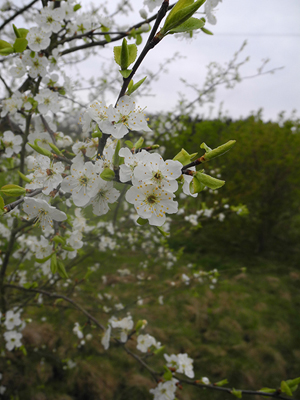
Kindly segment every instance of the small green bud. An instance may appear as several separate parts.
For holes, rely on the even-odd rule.
[[[113,171],[109,168],[105,168],[101,174],[100,175],[101,178],[106,181],[110,181],[114,179],[115,178],[115,174],[114,171]]]

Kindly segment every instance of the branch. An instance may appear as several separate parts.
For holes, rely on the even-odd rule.
[[[26,11],[34,4],[39,0],[34,0],[26,6],[19,10],[13,15],[5,21],[3,23],[0,27],[0,31],[10,22],[16,18],[19,15]]]
[[[24,202],[24,198],[22,198],[4,206],[4,209],[6,213],[10,212],[11,211],[20,204],[21,204]],[[41,193],[44,188],[41,188],[37,189],[32,192],[27,194],[26,197],[33,197]]]
[[[68,302],[74,306],[75,308],[79,310],[84,314],[100,328],[104,331],[106,330],[102,324],[87,311],[73,300],[61,294],[52,293],[41,289],[35,289],[31,288],[27,289],[23,287],[9,284],[6,284],[5,287],[9,287],[13,289],[29,292],[39,293],[49,297],[52,298],[62,299]]]
[[[159,380],[157,376],[160,375],[157,373],[146,364],[139,356],[132,352],[124,345],[123,347],[124,349],[127,353],[128,354],[140,363],[144,368],[148,370],[156,382],[158,383]],[[122,343],[118,341],[120,344]]]
[[[211,384],[207,385],[198,383],[198,381],[191,381],[183,379],[176,377],[180,382],[190,385],[205,389],[220,391],[225,392],[231,394],[233,394],[233,389],[224,387],[216,386],[216,384]],[[290,397],[285,396],[281,395],[281,389],[277,389],[275,393],[269,393],[260,391],[248,390],[238,390],[241,394],[257,396],[273,397],[273,398],[285,400],[290,400]]]
[[[137,29],[147,22],[149,23],[157,19],[159,12],[158,12],[150,18],[141,22],[138,23],[129,28],[127,32],[123,32],[114,38],[113,37],[109,43],[105,40],[100,41],[96,42],[93,42],[67,49],[61,52],[62,56],[76,51],[85,49],[97,46],[105,46],[106,44],[114,42],[120,40],[125,37],[128,36],[133,29]],[[169,10],[174,7],[175,3],[174,5],[169,6],[167,10]],[[76,39],[76,37],[73,38]]]

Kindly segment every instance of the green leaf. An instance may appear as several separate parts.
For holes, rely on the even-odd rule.
[[[137,46],[141,44],[143,39],[142,40],[142,36],[139,34],[137,34],[136,37],[136,44]]]
[[[165,346],[161,346],[161,347],[154,350],[153,352],[155,355],[162,354],[160,353],[165,352]]]
[[[180,152],[172,159],[176,161],[178,161],[182,164],[185,165],[189,164],[191,161],[198,153],[189,154],[186,150],[182,148]]]
[[[165,371],[166,371],[163,376],[164,380],[167,381],[172,380],[173,376],[173,375],[169,368],[165,366],[163,366]]]
[[[140,225],[142,226],[147,224],[148,222],[148,220],[146,219],[142,219],[144,218],[139,217],[136,222]]]
[[[38,287],[38,283],[36,282],[26,282],[28,283],[24,283],[23,286],[23,287],[27,289],[34,288]]]
[[[267,388],[263,388],[259,390],[259,392],[270,393],[275,393],[276,391],[276,389]]]
[[[136,143],[134,145],[134,149],[136,149],[136,150],[142,147],[142,146],[144,142],[144,138],[142,137],[140,137]]]
[[[203,28],[200,29],[204,32],[204,33],[209,35],[213,35],[213,33],[207,29],[203,27]]]
[[[288,384],[284,381],[282,381],[281,384],[281,391],[289,396],[293,396],[292,392]]]
[[[48,256],[41,259],[36,258],[35,261],[42,264],[43,263],[47,261],[52,257],[53,253]]]
[[[0,209],[3,210],[4,210],[5,203],[3,198],[2,197],[1,195],[0,197]]]
[[[72,252],[76,249],[72,248],[74,247],[63,245],[62,248],[63,249],[67,251]]]
[[[13,28],[15,34],[17,38],[21,38],[21,36],[18,30],[14,24],[13,25],[12,24]]]
[[[62,237],[58,235],[55,235],[52,239],[53,242],[57,244],[65,244],[66,240]]]
[[[291,388],[295,386],[300,384],[300,377],[290,380],[288,380],[286,381],[287,385]]]
[[[73,11],[75,12],[79,10],[79,8],[80,10],[82,6],[80,4],[76,4],[75,6],[74,4]]]
[[[126,142],[125,140],[125,144],[131,149],[134,147],[133,143],[131,141],[127,140]]]
[[[18,31],[20,35],[20,38],[26,38],[29,31],[28,29],[22,28],[18,28]]]
[[[168,33],[171,34],[183,32],[189,32],[197,29],[201,29],[204,26],[205,22],[201,19],[199,19],[191,17],[192,18],[190,18],[182,24],[175,28],[169,31]]]
[[[0,55],[5,56],[7,56],[13,53],[14,52],[13,47],[9,47],[1,49],[0,50]]]
[[[200,146],[200,148],[204,149],[206,153],[208,153],[212,151],[212,150],[209,146],[208,147],[204,141]]]
[[[119,153],[121,146],[121,142],[122,141],[118,140],[115,151],[113,158],[113,165],[115,166],[119,166],[120,162],[120,158]]]
[[[236,390],[233,388],[231,392],[231,395],[232,393],[235,397],[239,398],[242,398],[242,392],[240,390]]]
[[[124,38],[122,42],[121,50],[121,54],[120,61],[121,70],[127,70],[127,69],[129,65],[129,51],[127,43],[127,40]]]
[[[57,260],[56,253],[53,253],[51,256],[51,261],[50,268],[53,275],[57,272],[58,265]]]
[[[17,171],[22,180],[28,183],[31,183],[31,179],[27,177],[22,173],[18,170]]]
[[[68,277],[68,275],[65,269],[64,264],[61,260],[58,260],[57,263],[57,271],[59,275],[63,278],[67,279]]]
[[[9,196],[18,197],[23,195],[26,194],[26,189],[22,187],[17,185],[10,184],[2,187],[1,190],[5,195]]]
[[[213,190],[219,189],[221,187],[225,184],[225,181],[214,178],[210,176],[199,171],[194,175],[194,179],[195,178],[201,183]]]
[[[56,147],[58,146],[56,146],[52,143],[48,141],[48,145],[50,146],[54,153],[58,155],[62,155],[63,153]]]
[[[23,345],[19,347],[19,350],[21,350],[24,356],[27,356],[27,352],[25,346]]]
[[[126,79],[127,78],[129,77],[132,71],[133,70],[128,69],[130,70],[120,70],[119,72],[121,73],[122,77]]]
[[[129,46],[128,44],[129,57],[128,59],[129,65],[133,63],[135,60],[137,56],[137,48],[136,44],[130,44]]]
[[[0,40],[0,49],[3,49],[12,48],[12,45],[9,43],[3,40]]]
[[[182,24],[190,18],[206,0],[198,0],[194,2],[190,0],[179,0],[173,8],[169,14],[162,29],[160,31],[162,35],[166,35],[170,31],[176,28]]]
[[[28,43],[27,39],[23,38],[17,38],[13,46],[14,51],[18,53],[21,53],[26,50]]]
[[[204,191],[205,185],[202,183],[194,176],[192,181],[191,181],[189,186],[191,194],[193,194],[200,193],[203,189]]]
[[[204,143],[202,143],[200,147],[204,149],[205,149],[206,152],[204,156],[204,160],[203,162],[209,161],[226,153],[227,152],[235,145],[236,141],[237,140],[231,140],[226,143],[212,150]]]
[[[156,227],[163,236],[166,237],[170,236],[170,233],[164,231],[162,227],[158,226],[156,226]]]
[[[226,379],[219,381],[215,383],[214,382],[214,386],[216,386],[220,387],[228,384],[228,380]]]
[[[101,178],[106,181],[110,181],[114,179],[115,178],[115,174],[114,171],[113,171],[109,168],[105,168],[101,174],[100,175]]]
[[[126,94],[129,95],[130,95],[140,87],[145,80],[146,80],[147,76],[146,76],[135,84],[134,85],[132,80],[131,83],[132,81],[132,85],[127,87],[129,88],[128,89]]]

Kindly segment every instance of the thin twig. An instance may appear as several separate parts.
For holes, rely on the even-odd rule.
[[[9,287],[13,289],[19,290],[27,292],[33,292],[42,294],[51,298],[63,299],[71,304],[76,308],[82,312],[84,314],[100,328],[104,331],[106,330],[105,328],[100,322],[81,306],[71,299],[61,294],[53,293],[40,289],[29,288],[27,289],[23,287],[10,284],[6,284],[5,287]]]

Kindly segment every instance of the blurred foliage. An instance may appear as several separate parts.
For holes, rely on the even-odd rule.
[[[189,202],[190,209],[197,209],[202,201],[219,202],[229,201],[233,205],[245,204],[250,212],[247,217],[241,218],[234,214],[227,217],[221,224],[217,221],[208,221],[203,224],[203,229],[194,230],[190,238],[188,250],[193,251],[205,252],[217,249],[229,255],[238,254],[250,256],[256,254],[272,255],[280,259],[298,260],[300,255],[300,249],[298,245],[300,238],[300,133],[299,123],[281,118],[279,122],[262,122],[259,114],[243,120],[235,121],[230,120],[196,121],[189,120],[185,122],[187,130],[172,139],[164,140],[164,134],[160,138],[160,142],[166,149],[165,156],[171,157],[183,148],[189,152],[193,152],[199,149],[198,156],[203,154],[203,150],[198,145],[205,141],[209,147],[213,148],[232,139],[237,141],[235,146],[227,154],[201,166],[208,173],[217,171],[226,182],[225,186],[213,194],[204,191],[194,202]]]

